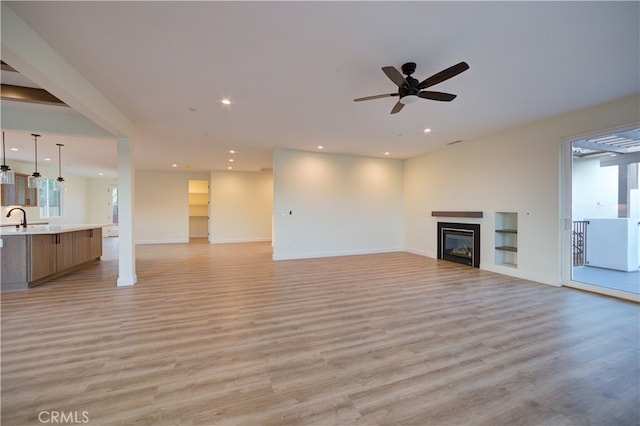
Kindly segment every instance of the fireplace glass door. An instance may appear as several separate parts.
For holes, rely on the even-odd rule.
[[[470,266],[479,267],[479,225],[473,224],[466,224],[446,223],[438,222],[438,258]]]
[[[448,258],[453,257],[457,262],[471,265],[473,256],[473,231],[452,230],[444,228],[443,239],[443,254]]]

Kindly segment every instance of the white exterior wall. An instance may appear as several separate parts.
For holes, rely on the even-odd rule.
[[[403,200],[402,195],[403,161],[397,160],[306,152],[280,149],[274,152],[274,182],[275,192],[274,221],[274,260],[397,251],[403,250]]]
[[[572,199],[572,220],[584,220],[589,217],[610,218],[618,218],[618,166],[600,167],[600,157],[593,158],[573,159],[572,184],[573,188]]]

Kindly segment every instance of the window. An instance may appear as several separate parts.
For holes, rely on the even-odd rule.
[[[56,180],[53,179],[43,178],[42,186],[39,189],[39,197],[40,217],[43,218],[60,217],[62,214],[62,191],[58,188]]]

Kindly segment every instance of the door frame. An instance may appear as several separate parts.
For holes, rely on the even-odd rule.
[[[598,137],[613,133],[634,129],[640,127],[640,121],[630,123],[610,128],[562,137],[560,159],[561,159],[560,170],[561,185],[560,196],[561,218],[560,222],[561,232],[561,245],[560,249],[561,257],[561,281],[563,286],[633,301],[640,302],[640,295],[623,291],[580,282],[572,280],[573,261],[572,256],[572,212],[572,142],[591,137]]]

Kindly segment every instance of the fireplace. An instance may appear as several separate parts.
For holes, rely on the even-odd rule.
[[[438,259],[446,260],[479,268],[480,260],[480,224],[438,222]]]

